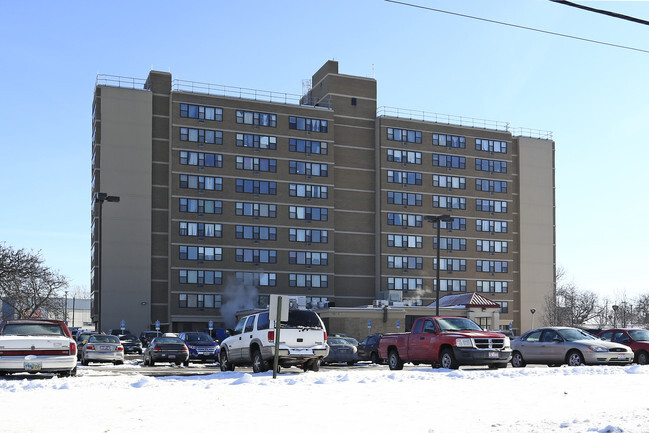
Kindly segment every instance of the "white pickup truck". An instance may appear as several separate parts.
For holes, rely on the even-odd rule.
[[[240,319],[235,328],[226,339],[221,342],[219,359],[221,371],[232,371],[238,365],[251,365],[255,373],[264,372],[272,368],[275,351],[275,328],[267,310],[246,316]],[[327,336],[324,324],[318,315],[312,310],[289,310],[288,322],[281,322],[278,356],[278,365],[282,367],[299,366],[305,371],[309,370],[318,371],[322,359],[329,353],[329,348],[326,343]]]

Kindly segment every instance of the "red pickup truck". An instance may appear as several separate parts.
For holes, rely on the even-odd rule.
[[[416,364],[432,364],[433,368],[443,368],[456,369],[461,365],[487,365],[491,368],[505,368],[511,357],[512,352],[509,338],[500,333],[484,331],[476,323],[469,319],[460,317],[443,317],[424,317],[416,319],[410,333],[390,334],[384,334],[380,341],[379,348],[380,358],[387,359],[390,370],[402,370],[404,362],[410,362]]]

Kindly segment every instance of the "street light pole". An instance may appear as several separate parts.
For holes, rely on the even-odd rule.
[[[617,310],[618,312],[619,306],[617,305],[613,305],[612,308],[614,310],[613,321],[613,327],[616,328]]]
[[[437,237],[436,260],[436,316],[439,316],[440,290],[440,269],[441,265],[440,260],[440,234],[441,222],[452,222],[454,218],[447,214],[436,216],[426,216],[427,221],[437,225]]]
[[[96,199],[99,204],[98,225],[98,239],[97,260],[98,264],[97,269],[97,284],[95,292],[97,309],[97,327],[96,331],[101,332],[101,322],[102,292],[101,288],[102,282],[102,252],[103,248],[102,239],[102,221],[103,205],[104,201],[111,202],[120,202],[120,196],[111,196],[106,193],[96,193]]]

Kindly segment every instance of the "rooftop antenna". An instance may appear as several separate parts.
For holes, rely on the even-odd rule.
[[[376,65],[372,64],[372,79],[375,79],[375,66]]]

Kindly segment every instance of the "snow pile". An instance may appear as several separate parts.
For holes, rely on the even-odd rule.
[[[0,432],[68,432],[76,430],[87,432],[140,432],[181,430],[298,432],[331,430],[343,433],[348,431],[444,433],[449,432],[626,432],[649,432],[649,366],[536,368],[489,370],[435,370],[423,367],[407,367],[402,371],[392,371],[369,365],[365,368],[303,372],[297,369],[284,369],[274,381],[271,372],[260,374],[236,371],[200,376],[147,377],[137,374],[120,375],[80,369],[79,376],[71,378],[0,380]]]

